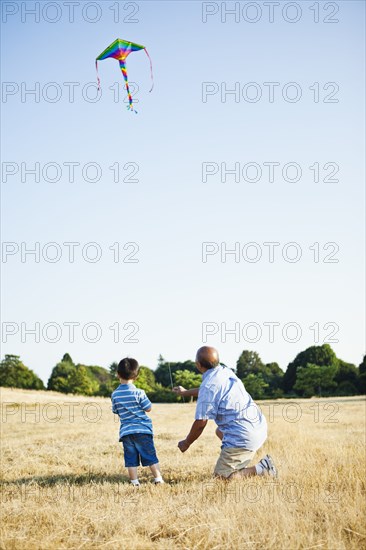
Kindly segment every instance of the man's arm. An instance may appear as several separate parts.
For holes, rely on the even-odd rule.
[[[185,452],[190,446],[202,433],[208,421],[206,420],[195,420],[188,435],[185,440],[180,441],[178,444],[179,450],[180,448],[181,452]]]
[[[190,396],[197,397],[198,397],[199,391],[199,387],[188,390],[181,386],[177,386],[173,388],[172,391],[178,395],[186,397],[192,397]]]

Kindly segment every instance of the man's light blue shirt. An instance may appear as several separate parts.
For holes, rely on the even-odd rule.
[[[220,365],[206,371],[203,375],[197,403],[195,419],[204,420],[213,419],[223,434],[222,447],[239,447],[254,451],[262,446],[267,437],[267,423],[263,414],[250,395],[246,390],[242,382],[231,369]]]

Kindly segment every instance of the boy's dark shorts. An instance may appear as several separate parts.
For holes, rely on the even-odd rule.
[[[124,436],[119,440],[123,443],[125,467],[136,467],[140,465],[140,461],[142,466],[150,466],[158,463],[158,461],[152,435],[150,434],[138,433]]]

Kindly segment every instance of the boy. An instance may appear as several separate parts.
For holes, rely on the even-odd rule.
[[[140,486],[137,473],[137,469],[141,461],[142,466],[149,466],[154,478],[155,485],[164,483],[161,474],[153,440],[153,435],[152,422],[146,413],[151,411],[152,405],[150,401],[143,390],[137,388],[132,382],[137,378],[140,366],[135,359],[129,358],[125,358],[120,361],[117,369],[117,373],[120,384],[116,390],[112,393],[112,412],[120,416],[120,424],[119,439],[123,444],[124,451],[125,467],[127,467],[130,480],[133,486],[138,487]]]

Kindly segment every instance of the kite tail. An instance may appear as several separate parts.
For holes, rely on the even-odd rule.
[[[98,92],[100,89],[100,80],[98,72],[98,62],[96,59],[95,63],[96,67],[97,78],[98,88]]]
[[[132,96],[130,92],[128,80],[127,71],[124,63],[120,61],[120,66],[125,82],[127,94],[128,96],[129,104],[127,107],[127,109],[132,111],[136,113],[137,115],[137,111],[134,109],[133,104]]]
[[[144,48],[145,51],[147,56],[148,56],[150,63],[151,78],[152,84],[151,89],[149,91],[151,92],[153,89],[154,85],[153,72],[152,65],[152,61],[148,52],[146,48]]]

